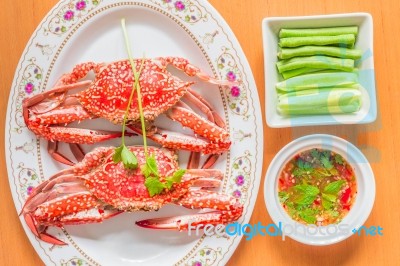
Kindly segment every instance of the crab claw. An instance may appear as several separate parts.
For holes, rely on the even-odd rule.
[[[144,228],[157,229],[177,229],[181,231],[195,229],[198,224],[202,227],[206,224],[214,224],[213,221],[217,221],[221,220],[221,212],[210,212],[208,213],[203,213],[191,215],[186,215],[173,217],[161,218],[148,219],[139,221],[136,222],[136,226],[137,225]]]
[[[66,245],[68,244],[64,242],[55,237],[50,235],[46,233],[47,227],[46,227],[40,232],[32,215],[28,213],[27,212],[24,216],[25,221],[29,228],[35,236],[42,240],[42,241],[46,242],[50,244],[59,245]]]
[[[223,194],[205,190],[195,190],[190,192],[176,203],[184,207],[193,209],[202,208],[214,209],[215,210],[202,213],[172,217],[148,219],[135,222],[137,226],[146,228],[159,229],[177,229],[181,231],[194,229],[199,226],[202,228],[208,224],[216,225],[221,224],[226,224],[239,219],[243,211],[243,205],[235,198]]]

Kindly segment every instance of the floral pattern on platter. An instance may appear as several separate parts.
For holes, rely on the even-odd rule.
[[[233,160],[231,177],[229,180],[228,189],[232,194],[236,198],[238,198],[240,202],[244,204],[248,197],[249,186],[251,182],[250,177],[253,170],[252,165],[251,158],[252,156],[249,151],[245,151],[244,155],[236,158]]]
[[[50,22],[47,27],[44,31],[44,34],[47,35],[50,33],[60,36],[62,35],[75,25],[81,18],[96,8],[102,0],[83,0],[73,1],[71,0],[66,4],[61,7],[55,16],[53,16]]]
[[[242,130],[239,130],[235,131],[235,129],[232,136],[234,139],[235,140],[241,142],[246,138],[251,138],[252,136],[252,134],[251,133],[247,133]]]
[[[80,258],[75,257],[73,258],[72,258],[66,261],[65,260],[61,260],[60,263],[61,266],[77,266],[90,265],[89,263],[84,260]]]
[[[184,21],[188,23],[192,24],[196,23],[200,21],[207,21],[208,19],[207,14],[203,15],[203,13],[199,6],[196,6],[192,1],[186,0],[181,1],[179,0],[152,0],[150,1],[164,9],[165,9],[178,17]]]
[[[34,151],[36,146],[36,142],[32,139],[32,141],[30,142],[26,142],[22,145],[20,146],[16,146],[15,149],[17,151],[22,151],[26,153],[24,154],[30,154],[34,155],[35,154]]]
[[[35,46],[40,49],[40,50],[42,54],[42,55],[47,57],[48,60],[51,54],[52,55],[56,46],[54,45],[52,46],[48,44],[44,45],[44,44],[35,43],[37,44]]]
[[[214,43],[214,39],[219,32],[218,31],[218,30],[213,31],[215,32],[209,33],[204,34],[204,36],[200,36],[200,37],[202,40],[202,41],[207,47],[209,50],[209,45]]]
[[[26,165],[22,162],[21,161],[17,167],[18,171],[19,169],[18,176],[18,181],[20,189],[20,195],[23,201],[27,199],[33,188],[37,186],[40,182],[41,181],[38,175],[37,174],[36,170],[33,169],[25,166]]]
[[[205,247],[201,249],[188,260],[185,264],[185,265],[190,266],[209,266],[214,264],[217,260],[218,256],[222,255],[222,248],[220,247],[214,248],[216,249],[206,246]]]
[[[16,126],[13,130],[20,135],[22,128],[26,127],[23,119],[22,108],[22,103],[24,98],[32,96],[35,92],[39,91],[42,83],[43,73],[42,69],[36,62],[36,58],[34,57],[28,60],[28,64],[24,68],[21,80],[18,86],[17,96],[15,104],[16,104],[15,122]]]
[[[227,97],[228,103],[229,108],[233,113],[243,117],[243,120],[248,120],[250,116],[248,113],[249,109],[249,102],[247,96],[246,88],[243,82],[242,72],[239,69],[234,56],[230,53],[230,49],[226,47],[222,48],[223,53],[218,57],[217,62],[217,67],[221,77],[225,77],[228,81],[239,81],[240,85],[228,87],[224,90]]]

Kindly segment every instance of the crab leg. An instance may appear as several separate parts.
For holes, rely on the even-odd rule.
[[[75,143],[70,143],[69,146],[72,153],[77,161],[79,162],[83,160],[85,156],[85,153],[80,145]]]
[[[49,127],[45,126],[41,126],[32,131],[38,135],[48,140],[53,141],[60,141],[69,143],[86,144],[91,144],[115,138],[121,137],[122,133],[120,132],[109,131],[72,128],[57,126],[51,126]],[[134,134],[126,131],[125,136],[133,136],[137,134]]]
[[[53,141],[48,141],[48,152],[53,159],[61,163],[72,166],[74,165],[74,163],[58,151],[58,146],[59,142],[58,141],[52,142]]]
[[[58,151],[58,147],[59,141],[48,141],[48,152],[53,159],[61,163],[72,166],[76,164],[73,162],[64,155]],[[83,160],[85,154],[79,144],[74,143],[70,143],[69,146],[72,153],[78,162]]]
[[[183,149],[195,152],[201,152],[205,154],[216,154],[228,150],[230,146],[230,141],[228,132],[209,121],[204,119],[193,111],[183,107],[178,106],[174,106],[167,112],[167,116],[171,119],[180,123],[185,127],[191,128],[195,133],[205,138],[205,139],[186,135],[174,132],[159,128],[153,133],[147,135],[148,138],[164,146],[165,147],[177,150]],[[129,126],[130,129],[139,134],[142,134],[141,129]]]
[[[204,139],[198,138],[167,130],[161,128],[157,128],[157,130],[152,134],[146,137],[160,144],[164,147],[169,148],[175,150],[188,150],[197,152],[201,152],[207,154],[214,152],[223,152],[220,149],[221,144],[217,143],[210,143]],[[128,126],[130,129],[139,134],[142,134],[142,131],[140,129],[130,126]]]
[[[209,121],[214,123],[218,126],[222,128],[226,128],[224,127],[226,126],[224,121],[213,108],[200,94],[193,90],[189,88],[187,92],[184,97],[184,99],[188,100],[189,102],[193,104],[197,107],[204,113],[206,114]]]
[[[156,58],[165,64],[170,64],[179,69],[183,71],[189,76],[196,76],[203,80],[212,84],[220,85],[225,86],[231,86],[239,84],[236,82],[226,80],[222,80],[216,79],[203,72],[197,67],[189,63],[189,61],[183,58],[177,57],[168,57],[164,58]]]
[[[88,62],[80,64],[79,64],[74,67],[71,73],[65,74],[57,81],[56,86],[75,83],[79,80],[85,77],[90,71],[94,70],[96,72],[94,73],[99,73],[101,68],[105,65],[103,64],[97,64],[93,62]]]
[[[29,125],[29,111],[30,111],[36,114],[45,113],[59,106],[65,99],[67,91],[88,85],[92,82],[90,81],[83,81],[72,84],[59,86],[29,98],[24,99],[22,104],[23,106],[23,113],[24,119],[26,124]]]
[[[198,93],[192,89],[188,88],[188,90],[184,97],[184,99],[195,105],[197,107],[204,113],[206,114],[209,121],[214,123],[218,126],[222,128],[226,126],[224,121],[206,100]],[[188,166],[187,168],[198,168],[200,160],[200,153],[191,152],[189,159]],[[212,154],[207,158],[205,162],[201,168],[206,169],[211,168],[219,158],[219,154]],[[192,112],[192,109],[181,101],[176,105],[179,106],[184,107]]]
[[[204,208],[215,209],[212,211],[190,215],[186,215],[173,217],[148,219],[135,222],[138,226],[155,229],[169,229],[188,230],[189,225],[195,227],[200,226],[201,228],[208,224],[216,225],[219,224],[226,224],[232,221],[239,219],[243,211],[243,206],[238,201],[238,200],[230,196],[223,194],[205,190],[195,190],[189,192],[176,203],[184,207],[194,209]]]
[[[85,111],[83,107],[79,105],[73,105],[69,106],[62,106],[54,109],[46,113],[34,115],[28,121],[27,125],[35,134],[48,140],[65,142],[69,143],[90,144],[103,141],[110,139],[121,137],[122,133],[120,132],[93,130],[77,128],[71,128],[59,126],[54,126],[58,124],[68,124],[75,121],[80,121],[86,119],[92,119],[94,117]],[[127,137],[135,134],[126,132]]]
[[[201,153],[199,152],[191,152],[189,158],[187,165],[187,169],[195,169],[199,168],[200,162]]]
[[[107,149],[102,149],[97,152],[91,154],[81,163],[72,168],[64,170],[54,175],[48,180],[42,183],[33,190],[22,209],[21,213],[32,232],[40,239],[51,244],[60,245],[65,245],[66,243],[46,233],[47,226],[54,225],[59,226],[94,222],[100,222],[123,212],[108,206],[105,206],[99,201],[88,191],[83,182],[77,175],[87,172],[96,167],[101,162],[100,158],[107,152]]]
[[[229,135],[226,130],[217,126],[213,123],[200,117],[199,115],[192,111],[182,107],[174,106],[167,112],[168,117],[175,121],[179,122],[181,124],[185,127],[192,129],[194,133],[204,137],[214,142],[223,142],[229,139]]]

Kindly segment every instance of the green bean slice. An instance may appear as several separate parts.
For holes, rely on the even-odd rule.
[[[349,87],[358,84],[358,78],[357,74],[348,72],[334,72],[332,73],[316,73],[294,77],[276,84],[276,89],[280,92],[288,92],[304,90],[311,89],[325,88],[334,87],[338,88],[343,87]]]
[[[296,37],[317,36],[330,36],[346,34],[352,34],[357,35],[358,33],[358,27],[356,26],[345,26],[341,27],[336,27],[318,28],[314,28],[292,29],[286,29],[284,28],[280,30],[279,35],[280,38],[291,37]]]
[[[348,71],[348,72],[353,71],[354,67],[354,60],[350,59],[342,59],[333,57],[325,56],[310,56],[308,57],[295,57],[290,59],[279,61],[276,63],[279,73],[295,69],[302,68],[307,68],[330,69],[335,69],[339,70]]]
[[[350,88],[345,89],[341,88],[342,89],[331,88],[333,89],[313,90],[308,90],[283,94],[278,97],[278,102],[277,109],[280,114],[284,116],[302,115],[339,114],[357,112],[361,107],[361,93],[358,89]]]
[[[295,47],[309,45],[344,45],[351,48],[354,46],[355,40],[355,35],[353,34],[344,34],[346,35],[328,36],[317,36],[297,37],[293,37],[281,38],[279,41],[279,46],[282,47]]]
[[[288,59],[294,57],[302,56],[323,55],[342,58],[346,58],[355,60],[360,59],[362,55],[362,51],[358,49],[349,49],[344,47],[322,46],[314,46],[308,45],[310,46],[303,46],[292,48],[280,48],[278,52],[278,59]]]
[[[291,70],[286,71],[281,73],[281,74],[285,80],[290,78],[305,74],[324,71],[325,69],[312,68],[302,67],[303,68],[299,68]],[[336,70],[326,70],[329,71],[338,71]]]

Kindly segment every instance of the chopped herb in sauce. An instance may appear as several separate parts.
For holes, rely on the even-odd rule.
[[[292,218],[297,221],[306,224],[313,224],[323,226],[340,222],[349,211],[355,199],[357,192],[356,180],[353,169],[341,155],[328,150],[320,149],[315,148],[301,152],[292,158],[284,167],[279,177],[278,192],[279,199],[283,207]]]

